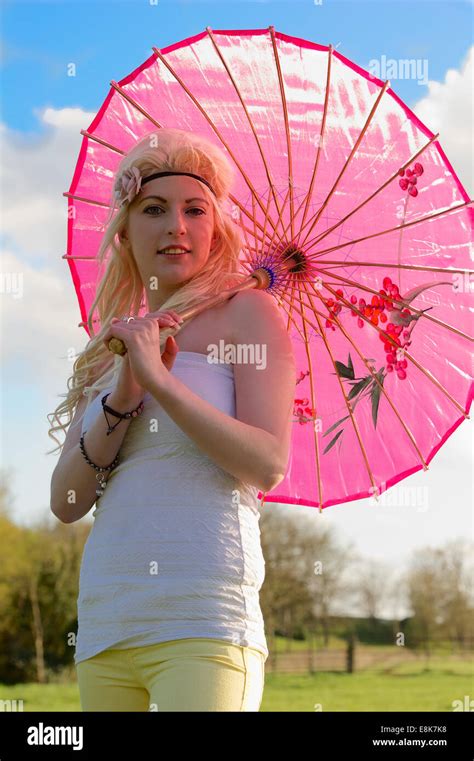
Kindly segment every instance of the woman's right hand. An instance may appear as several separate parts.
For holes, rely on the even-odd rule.
[[[143,398],[146,390],[140,386],[135,379],[130,364],[128,352],[126,352],[121,359],[120,369],[115,388],[112,393],[115,401],[122,406],[132,409],[136,408]],[[168,311],[148,313],[158,320],[159,327],[163,328],[179,326],[179,314],[173,310]],[[116,318],[112,318],[111,324],[119,320]],[[168,370],[171,370],[172,363]],[[166,351],[166,346],[162,357]]]

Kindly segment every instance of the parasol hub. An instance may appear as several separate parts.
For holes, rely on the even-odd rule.
[[[306,272],[308,268],[308,264],[306,255],[300,248],[292,244],[281,253],[281,262],[290,274],[300,274]]]

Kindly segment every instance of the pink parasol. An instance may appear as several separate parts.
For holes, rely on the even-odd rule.
[[[268,271],[267,287],[282,308],[292,340],[298,370],[290,457],[285,478],[265,501],[325,507],[379,494],[429,464],[437,451],[469,413],[472,397],[471,277],[472,203],[434,135],[385,83],[331,48],[279,33],[272,27],[259,30],[210,30],[158,51],[119,83],[112,81],[110,92],[84,137],[68,196],[69,212],[67,260],[71,269],[85,329],[99,274],[96,260],[118,164],[137,141],[161,127],[173,127],[204,135],[226,151],[237,172],[229,210],[247,241],[241,255],[243,272]]]

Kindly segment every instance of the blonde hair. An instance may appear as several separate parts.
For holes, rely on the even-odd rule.
[[[233,169],[223,151],[207,139],[182,130],[164,128],[143,137],[121,161],[114,179],[113,189],[124,171],[135,166],[143,178],[157,171],[185,171],[200,175],[209,182],[216,194],[212,193],[205,184],[201,183],[203,192],[214,208],[215,230],[216,239],[206,263],[194,277],[183,285],[161,305],[160,310],[174,309],[178,311],[199,303],[205,298],[219,293],[248,277],[239,264],[239,255],[243,245],[241,231],[225,207],[234,178]],[[90,340],[74,362],[72,373],[67,382],[68,391],[64,399],[48,417],[50,427],[47,434],[56,441],[58,447],[47,454],[63,449],[61,444],[53,431],[65,430],[72,420],[76,407],[83,395],[87,396],[89,405],[92,395],[112,385],[123,359],[108,350],[102,338],[112,318],[127,315],[138,316],[140,308],[147,303],[145,288],[132,253],[123,243],[120,236],[128,222],[129,202],[124,203],[112,219],[116,198],[112,189],[109,216],[103,226],[105,230],[97,255],[100,270],[110,248],[111,254],[88,315],[87,323]],[[162,352],[167,336],[176,334],[177,329],[163,328],[160,332]],[[93,316],[96,309],[101,328],[98,334],[94,335]],[[61,425],[59,417],[68,414],[68,420]]]

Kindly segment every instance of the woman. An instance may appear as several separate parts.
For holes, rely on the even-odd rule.
[[[87,320],[93,334],[93,313],[98,310],[101,327],[75,362],[68,396],[53,416],[77,409],[52,478],[51,510],[65,524],[82,518],[97,501],[94,524],[83,551],[78,598],[78,629],[75,658],[83,711],[259,711],[263,692],[264,666],[268,653],[258,595],[265,575],[259,528],[258,491],[271,491],[284,477],[288,461],[295,379],[292,345],[274,298],[264,291],[241,291],[221,305],[205,310],[180,326],[179,312],[247,277],[239,270],[240,232],[225,208],[232,180],[232,169],[225,155],[209,141],[180,130],[163,129],[144,138],[123,159],[116,176],[115,195],[120,210],[106,228],[98,256],[102,263],[109,247],[112,253]],[[230,349],[231,361],[208,362],[220,343]],[[120,338],[128,349],[123,358],[108,351],[109,339]],[[242,347],[250,347],[266,361],[259,364],[243,359]],[[137,316],[144,295],[149,311],[143,318]]]

